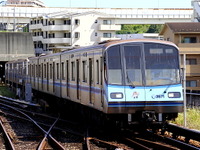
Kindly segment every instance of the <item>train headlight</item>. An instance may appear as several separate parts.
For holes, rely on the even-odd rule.
[[[168,95],[169,98],[180,98],[181,97],[181,93],[179,92],[169,92]]]
[[[122,99],[123,97],[123,93],[110,93],[111,100],[112,99]]]

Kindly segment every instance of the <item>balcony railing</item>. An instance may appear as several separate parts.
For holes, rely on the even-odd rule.
[[[70,25],[50,25],[48,26],[43,26],[42,30],[45,31],[69,31],[70,29]]]
[[[107,30],[111,30],[116,31],[117,30],[121,30],[121,25],[99,25],[99,30],[105,30],[103,31]]]
[[[71,43],[71,39],[70,41],[71,38],[51,38],[49,39],[43,39],[42,43],[47,44],[49,43],[54,44],[70,44]]]
[[[198,47],[199,48],[200,47],[200,43],[178,43],[178,47],[181,47],[179,48],[184,47],[192,47],[190,48]]]
[[[200,65],[186,65],[186,75],[189,76],[200,76]]]
[[[29,28],[33,30],[34,29],[42,29],[43,25],[41,23],[39,24],[30,24]]]

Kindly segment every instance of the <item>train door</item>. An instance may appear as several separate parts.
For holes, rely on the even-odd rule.
[[[141,69],[143,68],[142,64],[143,60],[142,49],[142,45],[124,45],[123,48],[123,52],[125,60],[124,64],[125,81],[125,85],[126,105],[128,107],[133,107],[135,106],[140,107],[144,107],[145,105],[145,92],[142,73],[143,70]]]
[[[94,69],[93,64],[94,66],[93,59],[91,58],[89,58],[89,101],[92,105],[94,102],[95,97],[93,96],[95,96],[94,93],[93,88],[94,90],[94,77],[93,73],[94,75],[93,71],[93,67]]]

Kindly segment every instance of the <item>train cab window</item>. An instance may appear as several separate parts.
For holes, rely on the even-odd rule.
[[[145,44],[144,48],[145,56],[145,66],[146,66],[145,70],[146,80],[146,84],[147,86],[160,85],[175,84],[180,83],[179,60],[178,57],[179,56],[178,51],[175,47],[167,45],[161,44],[157,44],[147,43],[149,44]]]
[[[87,61],[82,61],[82,65],[83,69],[82,67],[83,73],[82,75],[84,76],[82,76],[83,82],[87,82]]]
[[[108,84],[116,84],[121,85],[122,83],[122,69],[121,60],[120,47],[118,46],[112,46],[114,47],[110,47],[107,51],[107,70]]]
[[[75,62],[71,62],[71,80],[74,81],[75,81]]]
[[[124,50],[126,69],[126,75],[125,77],[126,85],[140,86],[142,85],[142,81],[141,64],[141,48],[140,46],[126,45],[128,46],[124,46]]]

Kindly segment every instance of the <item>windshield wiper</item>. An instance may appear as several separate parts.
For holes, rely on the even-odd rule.
[[[129,83],[131,83],[130,87],[135,88],[135,86],[133,82],[130,78],[128,74],[128,70],[126,73],[127,73],[127,78]]]

